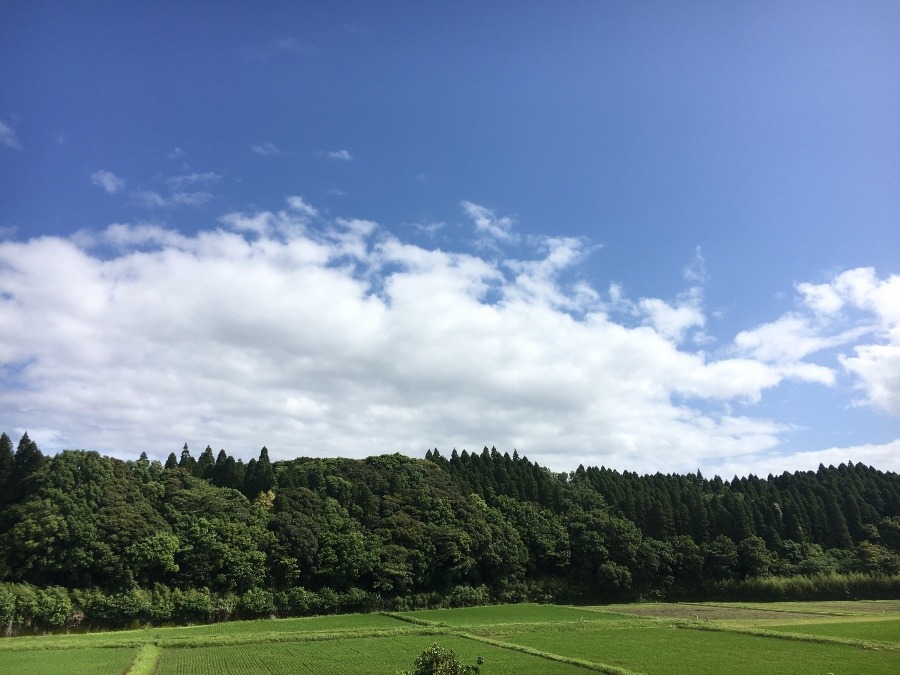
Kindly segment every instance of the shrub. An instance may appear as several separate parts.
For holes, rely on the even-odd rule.
[[[64,625],[72,611],[72,603],[67,591],[63,587],[53,586],[40,590],[37,594],[37,605],[35,617],[36,623],[43,628],[55,628]]]
[[[413,671],[403,671],[402,675],[477,675],[480,671],[479,665],[465,666],[460,663],[455,653],[452,649],[448,651],[433,642],[416,660]]]
[[[198,622],[203,623],[208,622],[213,608],[211,596],[209,590],[205,588],[201,590],[195,589],[184,591],[177,589],[173,592],[173,619],[180,622],[187,623]]]
[[[270,615],[274,612],[275,608],[274,600],[271,593],[262,589],[255,588],[247,591],[242,597],[240,601],[240,605],[243,615],[247,617],[258,617]]]

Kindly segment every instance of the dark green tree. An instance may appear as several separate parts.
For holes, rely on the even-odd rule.
[[[13,476],[14,451],[11,440],[5,432],[0,435],[0,508],[10,500],[9,491]]]
[[[244,480],[244,487],[243,492],[250,499],[254,499],[261,493],[267,492],[275,487],[275,475],[268,454],[268,449],[264,446],[261,450],[260,455],[258,460],[251,459],[248,465]]]
[[[756,536],[752,536],[740,541],[737,547],[738,559],[737,571],[742,578],[768,576],[774,567],[776,562],[774,554],[768,549],[764,540]]]
[[[211,479],[215,465],[215,460],[211,446],[208,445],[197,461],[196,472],[197,477],[205,479]]]
[[[735,544],[730,538],[720,535],[713,540],[703,546],[703,553],[704,557],[703,568],[704,576],[711,579],[723,580],[732,578],[735,573],[738,561],[738,552]]]
[[[187,442],[185,443],[182,450],[178,464],[179,467],[184,469],[193,475],[196,475],[197,465],[197,461],[190,453]]]
[[[34,441],[29,438],[26,431],[19,441],[16,452],[13,458],[12,468],[8,491],[8,503],[14,503],[20,501],[31,491],[30,478],[44,462],[45,458]]]

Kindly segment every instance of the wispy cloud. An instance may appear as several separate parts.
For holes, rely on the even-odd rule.
[[[284,154],[276,145],[270,142],[262,144],[255,144],[251,146],[251,150],[258,155],[267,156],[274,156]]]
[[[332,159],[346,161],[352,161],[353,158],[351,154],[348,150],[342,149],[343,150],[326,151],[324,154],[327,158]]]
[[[309,46],[303,44],[294,38],[290,37],[282,37],[284,38],[279,38],[274,41],[274,46],[279,50],[291,52],[298,52],[308,50]]]
[[[198,206],[206,203],[211,200],[213,196],[211,193],[202,191],[190,192],[179,191],[164,195],[156,191],[148,190],[140,190],[131,193],[131,196],[135,202],[148,208],[170,208],[180,206]]]
[[[419,232],[423,233],[430,236],[434,236],[447,225],[441,221],[436,222],[430,221],[428,222],[422,222],[412,223],[412,227]]]
[[[318,211],[304,200],[301,196],[289,196],[287,199],[288,204],[292,210],[314,217],[318,215]]]
[[[309,54],[315,51],[315,47],[313,45],[301,42],[295,38],[288,36],[276,38],[262,44],[253,44],[244,46],[241,50],[241,55],[246,59],[257,61],[266,61],[275,57],[291,55]]]
[[[473,221],[478,233],[500,242],[507,243],[515,242],[518,238],[512,231],[514,220],[508,216],[497,217],[492,209],[464,200],[460,203],[466,213]]]
[[[197,184],[202,184],[217,183],[221,180],[221,176],[213,172],[206,172],[204,173],[195,173],[172,176],[165,180],[166,184],[172,189],[178,191]]]
[[[119,177],[115,174],[109,171],[103,170],[98,170],[91,175],[91,182],[102,189],[109,194],[114,194],[121,191],[125,188],[125,180]]]
[[[692,285],[677,295],[673,303],[657,298],[641,298],[634,307],[638,314],[642,315],[646,323],[652,326],[659,332],[677,343],[683,342],[690,330],[694,328],[693,339],[694,344],[704,344],[710,340],[702,331],[707,322],[703,304],[704,293],[703,286],[709,279],[701,249],[697,247],[694,258],[682,271],[684,280]]]
[[[7,123],[0,119],[0,144],[9,148],[17,150],[21,149],[21,144],[13,128]]]

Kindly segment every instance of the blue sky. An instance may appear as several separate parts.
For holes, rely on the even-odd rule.
[[[0,427],[13,436],[27,429],[46,451],[80,446],[126,457],[211,445],[249,459],[264,443],[277,458],[496,447],[565,471],[583,463],[644,472],[773,473],[851,460],[900,471],[900,6],[893,2],[621,3],[264,3],[12,3],[0,6],[0,322]]]

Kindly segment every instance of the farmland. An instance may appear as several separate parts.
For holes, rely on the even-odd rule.
[[[531,604],[254,621],[96,633],[9,638],[0,640],[0,673],[35,675],[55,673],[155,673],[162,675],[197,673],[283,673],[336,674],[393,673],[412,666],[415,657],[433,641],[456,652],[464,664],[483,658],[483,675],[523,673],[711,673],[726,670],[733,673],[895,673],[900,665],[900,602],[883,602],[734,604],[720,603],[649,604],[582,607]]]

